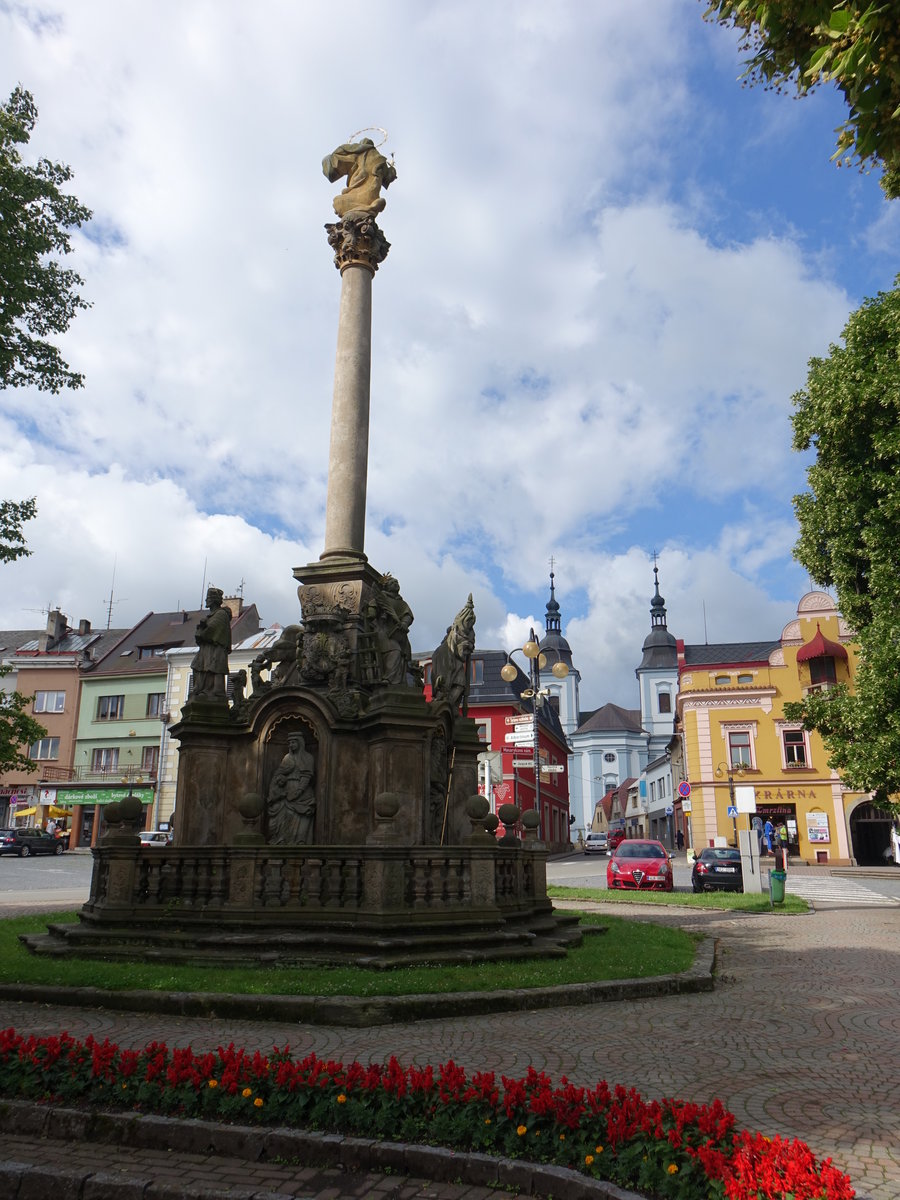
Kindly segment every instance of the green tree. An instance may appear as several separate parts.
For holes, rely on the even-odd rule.
[[[34,497],[20,502],[6,501],[0,502],[0,562],[10,562],[31,554],[26,545],[22,528],[25,522],[34,518],[37,512],[36,501]]]
[[[708,0],[705,19],[741,30],[741,50],[750,52],[743,78],[780,91],[793,90],[802,96],[824,82],[833,82],[848,103],[849,117],[837,130],[837,150],[832,158],[844,165],[882,165],[882,187],[889,198],[900,196],[900,24],[895,3],[861,3],[851,0]]]
[[[794,396],[794,448],[816,453],[807,475],[809,491],[794,498],[801,534],[794,553],[816,581],[835,590],[840,610],[858,636],[861,654],[853,693],[844,687],[808,696],[802,703],[790,706],[787,715],[822,733],[833,766],[856,790],[875,791],[881,801],[900,792],[900,573],[896,567],[900,535],[900,275],[893,290],[868,300],[848,320],[839,346],[831,345],[828,358],[810,360],[807,387]]]
[[[23,163],[18,147],[28,143],[37,120],[37,111],[31,94],[17,86],[6,104],[0,104],[0,389],[30,385],[53,392],[83,386],[83,377],[70,369],[48,337],[64,332],[78,309],[89,307],[76,290],[85,282],[75,271],[61,266],[58,257],[71,253],[69,230],[91,219],[91,211],[60,189],[73,176],[70,167],[42,158],[33,167]]]
[[[34,698],[25,696],[17,691],[7,692],[0,690],[0,776],[7,771],[13,770],[36,771],[39,764],[28,756],[34,743],[47,735],[47,730],[27,712]],[[10,673],[10,667],[0,667],[0,681]]]

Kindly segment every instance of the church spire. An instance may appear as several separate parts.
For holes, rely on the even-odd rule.
[[[667,616],[664,599],[661,595],[659,590],[658,573],[658,567],[654,563],[654,569],[655,592],[651,602],[651,629],[661,628],[666,630],[667,626]]]
[[[550,597],[546,606],[545,625],[546,634],[560,634],[561,630],[560,617],[560,607],[555,598],[554,580],[555,576],[552,569],[553,561],[551,558],[550,585]]]

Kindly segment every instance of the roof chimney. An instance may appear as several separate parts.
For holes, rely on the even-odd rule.
[[[38,638],[38,648],[40,652],[45,652],[54,648],[65,635],[67,628],[67,620],[58,609],[49,611],[46,631]]]
[[[223,606],[231,610],[233,620],[240,616],[243,610],[244,604],[243,598],[238,595],[233,597],[226,597],[223,602]]]
[[[81,636],[85,636],[91,633],[91,622],[86,619],[79,620],[78,633]]]

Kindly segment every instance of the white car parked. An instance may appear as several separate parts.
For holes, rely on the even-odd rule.
[[[584,839],[584,854],[595,853],[607,854],[608,850],[608,835],[604,832],[589,832]]]
[[[140,839],[142,846],[159,847],[166,847],[172,844],[172,836],[170,832],[159,830],[153,831],[145,831],[140,833]]]

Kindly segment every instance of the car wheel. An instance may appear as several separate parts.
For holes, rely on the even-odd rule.
[[[55,855],[60,856],[64,851],[64,846],[60,841],[55,847],[54,851]]]
[[[23,845],[18,852],[20,857],[26,857],[30,856],[31,852],[29,847]]]

